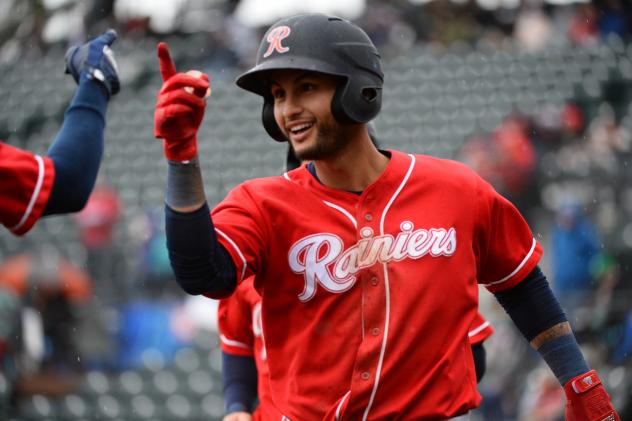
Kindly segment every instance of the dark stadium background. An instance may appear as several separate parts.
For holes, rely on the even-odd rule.
[[[107,115],[106,149],[99,180],[99,199],[82,215],[44,219],[23,239],[0,233],[0,263],[15,262],[16,256],[28,256],[32,290],[25,297],[22,336],[16,339],[20,371],[28,375],[17,395],[11,392],[16,367],[3,363],[0,378],[0,420],[220,420],[223,414],[214,301],[187,296],[176,287],[166,262],[161,217],[166,169],[160,143],[153,138],[153,106],[161,81],[154,47],[161,39],[169,44],[179,70],[198,69],[210,74],[213,92],[198,139],[209,205],[217,204],[231,188],[244,179],[283,173],[285,146],[269,139],[260,124],[260,99],[236,88],[232,80],[251,64],[263,29],[284,11],[329,11],[354,20],[367,31],[382,53],[385,77],[383,109],[375,122],[381,146],[461,160],[472,166],[522,210],[546,252],[541,265],[556,289],[557,274],[582,266],[589,280],[587,297],[575,302],[571,284],[564,303],[590,365],[599,371],[623,420],[632,419],[632,12],[627,0],[604,0],[595,2],[500,0],[371,1],[325,2],[307,10],[298,2],[264,2],[216,0],[149,1],[0,0],[0,139],[43,154],[58,129],[75,84],[62,70],[65,49],[113,26],[120,34],[114,48],[120,68],[122,91],[111,103]],[[485,399],[471,420],[562,420],[563,392],[490,295],[481,289],[481,310],[497,330],[487,342],[488,371],[479,388]],[[88,275],[94,291],[89,301],[41,309],[33,302],[42,279],[70,283],[59,268],[62,260]],[[559,218],[581,218],[586,229],[575,236],[560,234]],[[589,262],[565,253],[576,247],[575,241],[585,241],[594,247]]]

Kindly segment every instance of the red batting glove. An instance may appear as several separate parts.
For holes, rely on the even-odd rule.
[[[564,387],[567,399],[566,412],[565,417],[567,421],[620,421],[620,417],[616,412],[612,404],[609,396],[601,382],[595,369],[569,380]]]
[[[184,73],[177,73],[167,45],[162,42],[158,44],[157,51],[160,62],[160,67],[163,83],[158,95],[154,119],[155,125],[154,130],[155,138],[163,138],[164,154],[169,160],[180,161],[188,161],[197,155],[197,132],[203,118],[206,104],[204,97],[210,86],[208,76],[203,74],[199,77]],[[193,92],[187,92],[186,88],[193,88]]]

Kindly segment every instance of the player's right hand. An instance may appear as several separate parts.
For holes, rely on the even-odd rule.
[[[65,56],[66,66],[66,73],[71,74],[77,83],[83,78],[96,80],[103,84],[109,97],[119,92],[120,88],[120,84],[118,74],[118,68],[112,51],[110,48],[117,38],[117,33],[113,29],[109,29],[98,37],[82,45],[70,47],[67,51]]]
[[[188,161],[197,155],[197,132],[203,118],[206,104],[205,98],[210,90],[208,75],[198,72],[177,73],[166,43],[158,43],[157,51],[163,83],[158,95],[154,119],[154,133],[156,138],[162,138],[165,156],[170,160],[177,161]]]
[[[253,416],[249,413],[245,412],[236,412],[227,415],[223,417],[222,421],[251,421],[253,420]]]
[[[595,370],[590,371],[572,379],[564,386],[567,399],[566,412],[565,417],[566,421],[620,421],[620,417],[615,410],[612,404],[609,396]]]

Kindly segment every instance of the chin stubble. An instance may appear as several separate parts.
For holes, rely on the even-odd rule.
[[[300,152],[297,151],[297,157],[303,161],[307,160],[311,161],[328,159],[337,155],[345,148],[345,136],[339,124],[336,122],[334,123],[319,123],[317,127],[318,132],[315,144],[311,147]]]

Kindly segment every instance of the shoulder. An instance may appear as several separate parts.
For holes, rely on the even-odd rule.
[[[415,177],[422,177],[428,181],[435,181],[447,186],[451,185],[465,187],[473,187],[479,184],[482,180],[476,172],[463,163],[450,159],[439,158],[427,155],[419,154],[409,154],[415,160],[414,171]]]
[[[463,163],[455,160],[442,158],[420,154],[415,154],[414,156],[418,165],[423,169],[444,172],[449,172],[457,174],[461,174],[467,176],[475,176],[476,174],[472,169]]]

